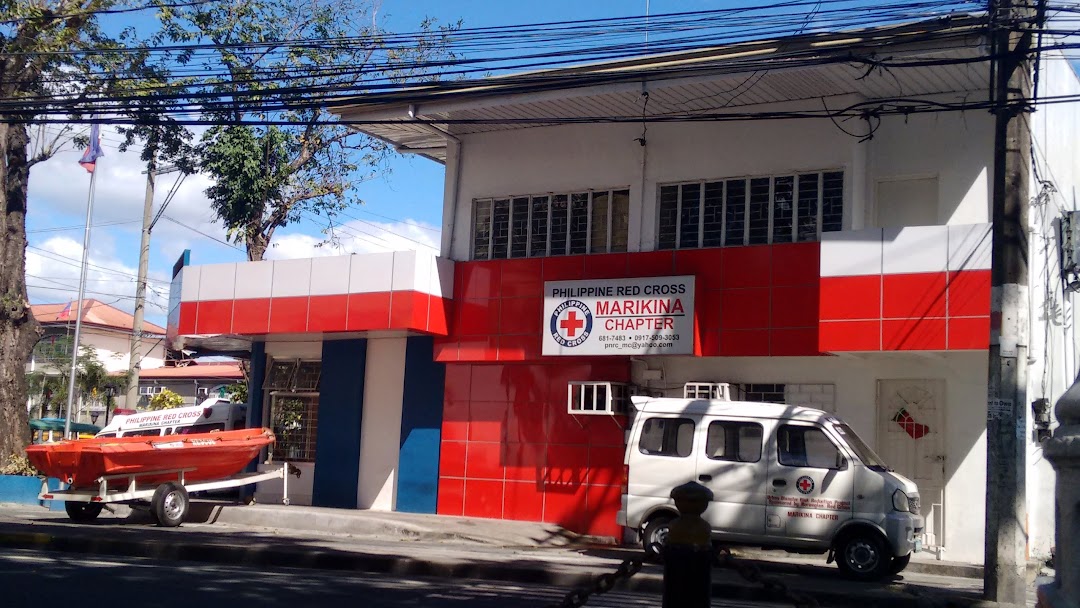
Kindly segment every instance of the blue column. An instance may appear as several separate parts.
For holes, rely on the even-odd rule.
[[[411,337],[407,339],[405,367],[396,504],[396,511],[423,513],[435,513],[437,503],[438,475],[444,392],[444,365],[433,360],[433,337]]]
[[[262,388],[264,382],[266,369],[265,342],[253,342],[251,346],[251,354],[248,381],[247,415],[246,422],[247,428],[260,428],[264,426],[263,419],[263,402],[264,392]],[[264,448],[257,459],[248,464],[245,470],[249,472],[256,472],[258,463],[264,462],[267,450]],[[240,497],[247,497],[253,495],[255,490],[254,484],[240,487]]]
[[[367,344],[366,339],[330,340],[323,341],[315,464],[312,504],[318,506],[355,509],[357,504],[360,446]]]

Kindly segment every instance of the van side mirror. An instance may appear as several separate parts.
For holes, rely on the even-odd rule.
[[[848,469],[848,462],[838,450],[836,458],[836,464],[835,469],[843,471]]]

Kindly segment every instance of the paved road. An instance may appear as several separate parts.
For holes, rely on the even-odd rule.
[[[83,607],[145,605],[161,608],[290,606],[362,606],[369,608],[404,606],[490,608],[540,608],[561,602],[565,589],[473,581],[451,582],[444,579],[425,579],[283,568],[270,571],[241,566],[224,566],[192,562],[163,562],[139,558],[116,558],[32,550],[9,549],[0,554],[0,591],[4,608],[39,608],[44,602],[69,602]],[[653,595],[612,592],[591,598],[588,607],[659,608],[660,598]],[[713,606],[722,608],[778,606],[774,604],[714,601]]]

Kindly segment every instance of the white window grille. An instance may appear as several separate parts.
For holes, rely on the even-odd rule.
[[[200,387],[197,391],[197,395],[200,397],[208,397],[209,395],[209,389],[204,387]]]
[[[704,399],[729,401],[731,397],[730,385],[726,383],[696,382],[688,382],[684,384],[684,398],[691,399]]]
[[[319,395],[315,394],[276,392],[271,393],[270,424],[276,439],[270,450],[274,459],[295,462],[311,462],[315,461]]]
[[[139,386],[139,395],[143,395],[150,396],[160,393],[164,390],[164,387],[160,386],[151,385]]]
[[[263,388],[269,390],[275,390],[301,392],[314,392],[318,390],[321,373],[321,361],[317,360],[282,359],[274,359],[268,365]]]
[[[818,241],[822,233],[842,230],[844,175],[842,171],[823,171],[775,176],[752,177],[663,185],[660,189],[658,221],[658,249],[675,249]]]
[[[575,381],[568,384],[568,393],[567,411],[571,414],[604,415],[627,414],[629,410],[630,397],[631,391],[629,385],[623,383],[596,381]]]
[[[612,189],[527,196],[519,196],[474,200],[472,258],[477,260],[540,257],[573,254],[627,252],[629,212],[629,189]]]

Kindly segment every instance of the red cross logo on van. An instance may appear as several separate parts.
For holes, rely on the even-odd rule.
[[[798,491],[803,494],[810,494],[814,490],[815,484],[812,478],[808,476],[801,476],[795,484]]]

